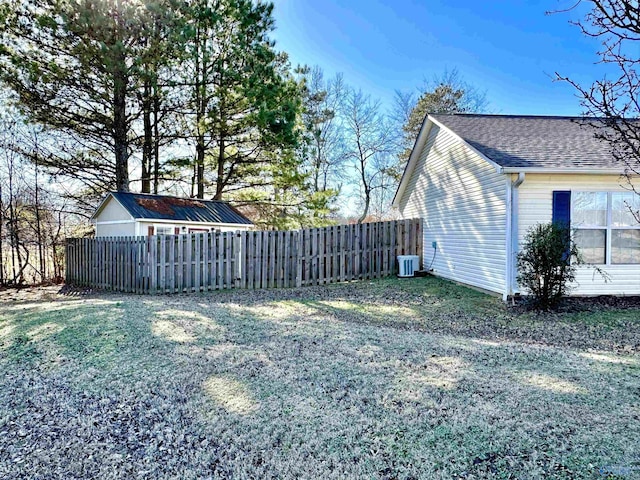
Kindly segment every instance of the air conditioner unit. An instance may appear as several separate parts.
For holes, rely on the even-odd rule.
[[[415,255],[401,255],[397,257],[398,261],[399,269],[398,277],[402,277],[405,278],[414,277],[417,270],[419,270],[419,256]]]

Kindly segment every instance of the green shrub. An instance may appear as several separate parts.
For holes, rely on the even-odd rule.
[[[518,282],[520,286],[525,288],[531,296],[535,307],[542,309],[547,309],[555,307],[563,296],[569,293],[571,289],[571,284],[575,279],[576,265],[582,263],[581,257],[578,248],[571,238],[569,228],[563,224],[555,223],[535,225],[527,231],[523,247],[517,256]]]

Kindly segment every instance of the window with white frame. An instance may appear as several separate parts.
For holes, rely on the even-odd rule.
[[[173,235],[174,233],[174,227],[171,225],[160,225],[156,224],[155,227],[155,234],[158,235]]]
[[[571,226],[574,232],[574,240],[582,253],[585,262],[595,264],[640,264],[640,226],[638,215],[640,208],[640,196],[632,192],[580,192],[572,191],[571,196]]]

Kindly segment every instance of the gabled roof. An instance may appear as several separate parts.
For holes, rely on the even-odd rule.
[[[534,172],[539,173],[575,173],[592,174],[597,173],[624,174],[625,166],[615,159],[608,143],[596,138],[593,124],[603,120],[596,118],[545,116],[462,114],[428,114],[424,121],[394,198],[393,205],[397,206],[405,190],[431,129],[434,125],[448,132],[490,164],[500,173]]]
[[[458,114],[448,115],[437,114],[429,116],[455,133],[467,143],[497,164],[506,168],[597,168],[608,169],[613,168],[624,169],[613,157],[609,143],[595,138],[595,130],[592,125],[602,120],[595,118],[544,116]]]
[[[97,217],[110,198],[114,199],[123,206],[134,219],[145,219],[168,220],[221,224],[235,224],[252,225],[253,223],[227,202],[159,195],[118,192],[110,192],[93,215],[92,220]]]

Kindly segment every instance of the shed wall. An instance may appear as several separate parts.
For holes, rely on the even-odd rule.
[[[126,220],[132,220],[131,216],[126,209],[110,196],[109,195],[109,199],[104,206],[100,213],[96,218],[96,222],[106,222]]]
[[[99,222],[96,223],[96,237],[130,236],[135,236],[135,223],[132,221],[127,221],[127,223],[117,223],[103,224]]]

